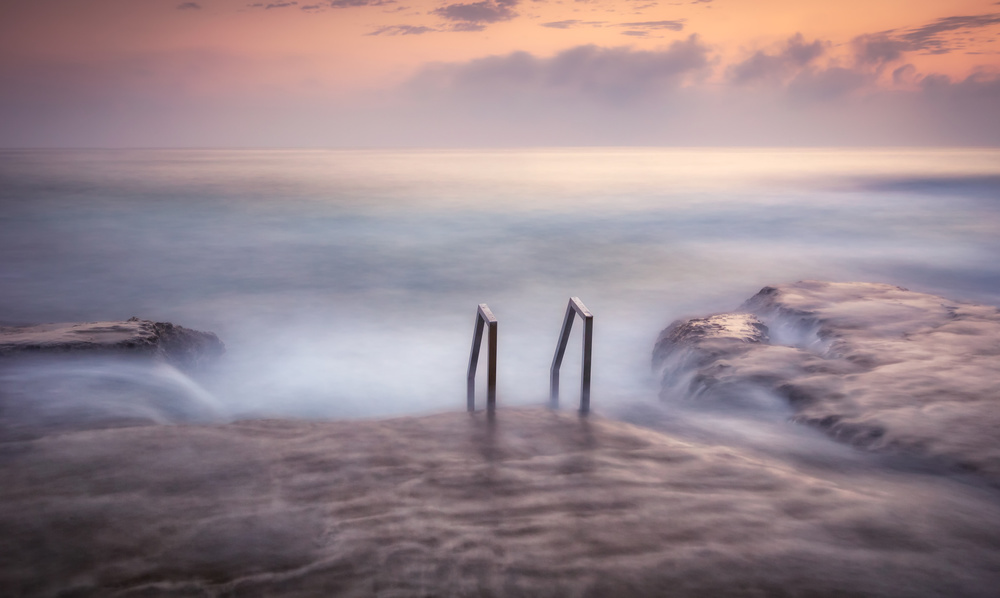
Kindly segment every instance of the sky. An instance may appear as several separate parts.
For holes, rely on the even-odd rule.
[[[0,147],[498,147],[521,146],[1000,146],[1000,2],[992,0],[616,0],[316,0],[255,2],[243,0],[0,0]]]

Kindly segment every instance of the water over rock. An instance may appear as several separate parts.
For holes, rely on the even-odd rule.
[[[225,351],[224,345],[215,334],[133,317],[125,321],[44,324],[0,327],[0,442],[33,438],[75,430],[168,423],[217,421],[219,417],[217,401],[188,374],[206,373],[207,367]]]
[[[785,399],[795,421],[819,427],[832,437],[864,448],[918,456],[926,461],[974,471],[1000,484],[1000,399],[1000,317],[997,307],[965,303],[885,284],[806,281],[765,287],[733,313],[678,321],[662,332],[655,346],[652,365],[662,378],[661,398],[745,407],[740,398],[762,391]]]
[[[4,480],[0,487],[0,581],[5,596],[155,597],[222,596],[320,596],[757,597],[766,596],[993,597],[1000,584],[1000,506],[994,493],[939,478],[928,484],[919,476],[884,476],[878,471],[806,467],[732,446],[694,442],[600,417],[541,409],[505,409],[490,419],[482,412],[361,421],[256,420],[222,425],[152,426],[80,431],[17,443],[0,443]]]

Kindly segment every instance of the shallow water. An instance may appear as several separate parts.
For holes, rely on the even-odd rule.
[[[9,323],[146,318],[217,332],[229,349],[216,375],[199,380],[228,418],[251,415],[355,417],[464,408],[464,380],[476,304],[487,301],[500,321],[499,395],[502,404],[531,404],[546,400],[550,359],[568,296],[579,296],[595,315],[593,403],[598,412],[622,401],[650,400],[656,394],[648,363],[657,332],[678,316],[732,309],[764,285],[798,279],[875,280],[960,299],[1000,303],[1000,150],[672,149],[620,149],[478,151],[183,151],[0,151],[0,322]],[[563,366],[563,392],[568,403],[578,390],[579,330]]]

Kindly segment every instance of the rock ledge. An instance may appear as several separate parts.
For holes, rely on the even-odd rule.
[[[178,367],[187,369],[196,368],[223,354],[225,350],[224,345],[214,333],[195,330],[165,322],[154,322],[133,317],[128,320],[80,323],[55,323],[21,326],[0,327],[0,359],[16,356],[66,354],[79,355],[102,355],[115,354],[144,356],[165,361]]]

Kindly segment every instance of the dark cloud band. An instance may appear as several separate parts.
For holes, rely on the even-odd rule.
[[[389,36],[408,35],[420,35],[436,31],[434,28],[424,26],[404,25],[392,25],[379,28],[367,34],[369,36],[376,36],[385,35]]]
[[[853,41],[856,55],[861,64],[880,65],[900,59],[905,52],[924,52],[932,54],[946,54],[962,47],[962,42],[946,35],[1000,24],[1000,12],[980,15],[944,17],[923,26],[907,30],[892,30],[858,36]]]
[[[675,31],[680,31],[684,29],[684,20],[661,20],[659,21],[651,21],[637,22],[621,23],[620,26],[632,29],[663,29]]]
[[[458,3],[446,5],[432,11],[435,15],[463,26],[469,26],[481,28],[483,25],[511,20],[518,15],[514,10],[519,0],[484,0],[476,3]],[[477,29],[464,29],[468,30],[479,30]]]

